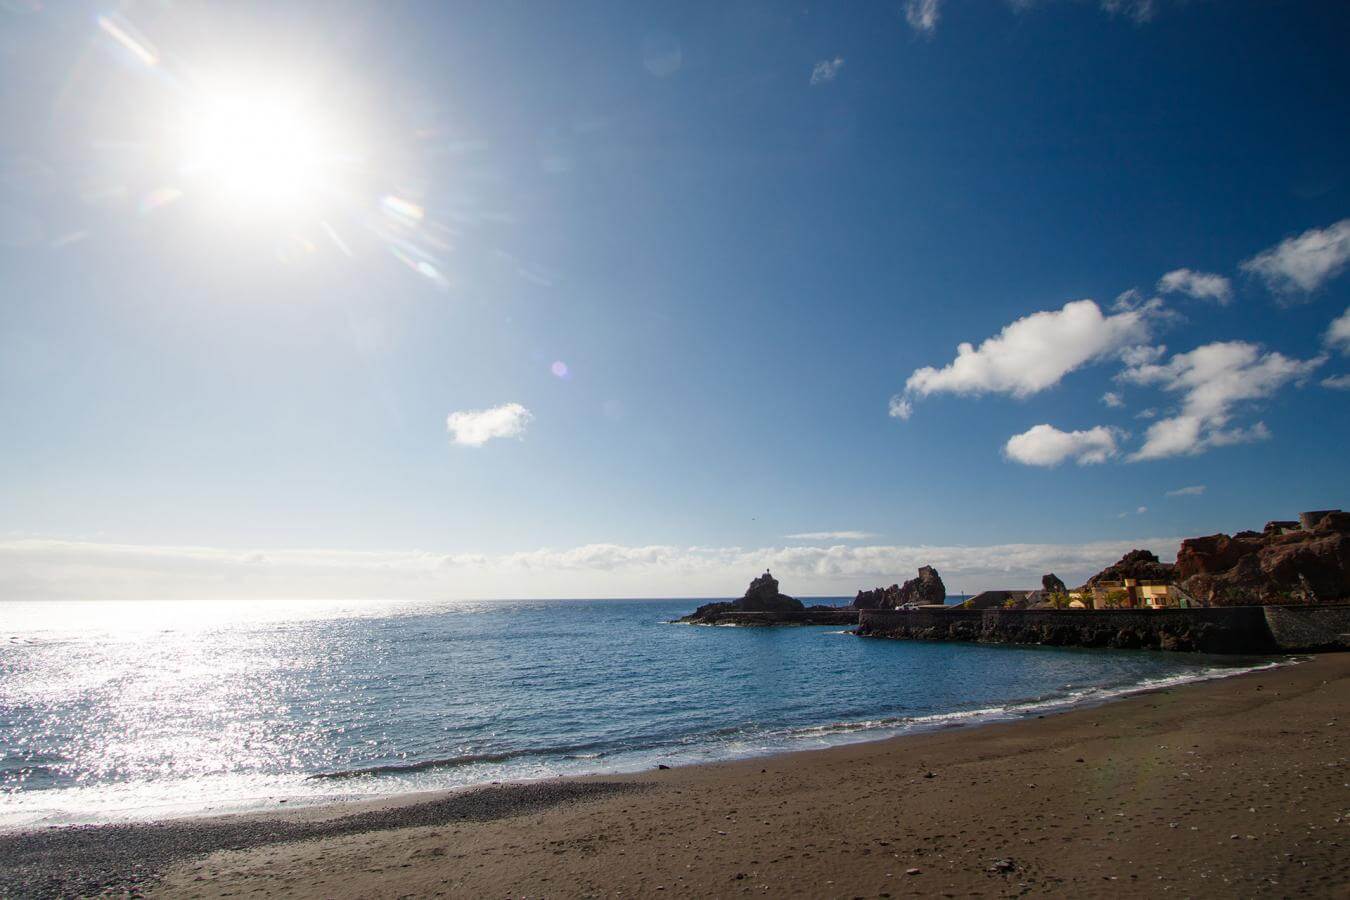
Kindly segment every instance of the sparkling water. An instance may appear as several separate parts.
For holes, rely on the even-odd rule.
[[[149,818],[261,808],[578,773],[624,771],[833,745],[920,729],[1025,714],[1150,686],[1214,676],[1255,662],[1175,654],[907,642],[856,638],[836,628],[714,628],[666,624],[701,601],[672,599],[653,601],[170,603],[0,603],[0,827]]]

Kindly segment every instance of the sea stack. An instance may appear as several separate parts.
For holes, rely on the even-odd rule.
[[[801,601],[780,592],[778,580],[767,569],[763,574],[753,579],[741,598],[735,601],[709,603],[699,607],[691,614],[679,620],[687,623],[710,624],[731,613],[773,613],[802,611],[804,607]]]

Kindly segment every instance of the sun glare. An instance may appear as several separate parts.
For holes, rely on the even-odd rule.
[[[341,156],[337,139],[325,122],[302,104],[275,90],[226,87],[202,91],[187,107],[182,127],[180,169],[228,206],[243,212],[309,213],[340,186],[337,181]]]

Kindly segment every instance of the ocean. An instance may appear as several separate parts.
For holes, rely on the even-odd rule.
[[[0,603],[0,828],[132,820],[262,809],[580,773],[620,772],[829,746],[925,729],[1028,715],[1147,688],[1218,676],[1258,665],[1263,661],[1160,653],[866,640],[826,627],[747,629],[667,624],[704,600],[670,599],[501,602]]]

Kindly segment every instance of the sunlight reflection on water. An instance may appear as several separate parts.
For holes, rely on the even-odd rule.
[[[1203,675],[1216,662],[1183,655],[1058,651],[857,640],[837,629],[706,629],[661,624],[693,608],[695,601],[43,603],[6,603],[0,643],[0,826],[145,817],[352,797],[584,772],[615,771],[832,744],[1004,712],[1009,703],[1065,702],[1152,680]]]

